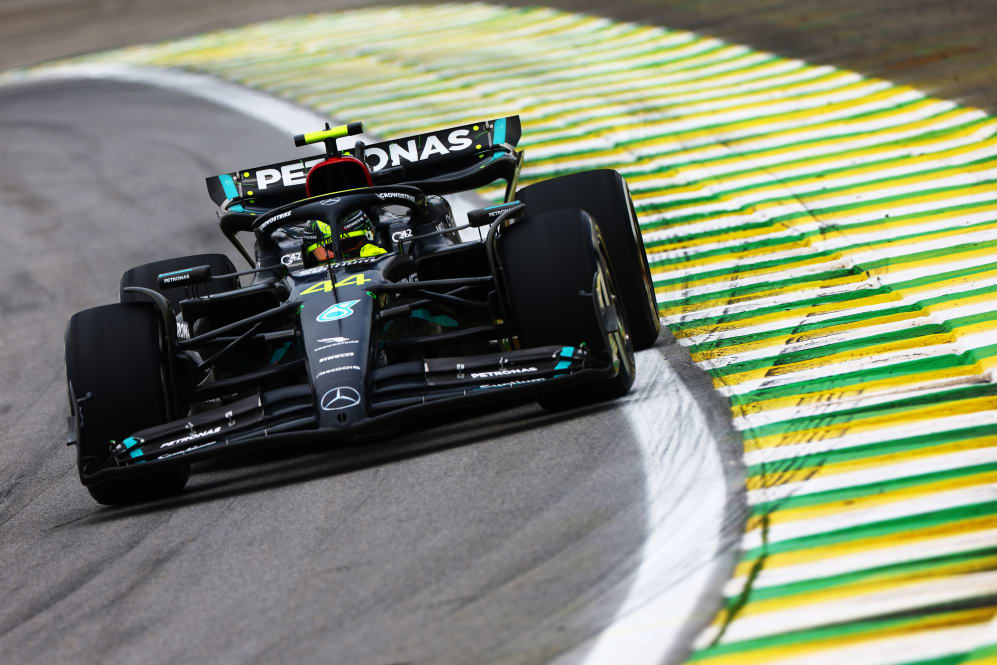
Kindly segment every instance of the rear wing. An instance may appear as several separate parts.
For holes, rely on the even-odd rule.
[[[471,168],[479,163],[494,159],[501,153],[511,153],[521,138],[521,119],[517,116],[482,121],[397,139],[366,145],[362,156],[377,184],[381,172],[383,183],[389,182],[431,180],[448,173]],[[318,155],[217,175],[206,179],[209,195],[218,206],[229,205],[229,210],[240,211],[242,203],[268,208],[305,198],[305,181],[309,168],[325,160],[325,156]],[[348,149],[342,153],[349,156],[353,152]],[[506,150],[490,150],[500,146]]]

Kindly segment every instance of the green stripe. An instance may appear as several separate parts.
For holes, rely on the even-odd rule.
[[[997,261],[981,265],[965,267],[950,271],[929,274],[895,283],[890,286],[857,289],[850,292],[832,294],[796,300],[788,300],[780,304],[755,308],[750,310],[671,323],[670,328],[677,330],[711,327],[727,323],[793,309],[818,306],[874,296],[890,294],[906,289],[927,286],[933,283],[969,277],[979,273],[997,270]]]
[[[751,507],[751,515],[758,516],[785,510],[822,505],[828,503],[853,500],[876,495],[883,495],[893,492],[926,484],[997,471],[997,463],[989,463],[891,479],[886,479],[862,485],[857,485],[809,494],[791,496],[757,504]]]
[[[815,213],[828,214],[853,211],[868,207],[883,205],[889,203],[902,203],[906,200],[915,197],[938,195],[951,193],[964,194],[968,186],[963,184],[932,188],[926,186],[914,193],[907,192],[859,202],[825,207],[808,206],[806,210],[770,217],[766,223],[773,226],[784,225],[803,219],[810,220]],[[717,216],[716,210],[667,219],[668,223],[660,226],[681,225],[711,219]],[[784,195],[780,198],[775,198],[764,201],[755,201],[740,208],[723,210],[723,213],[742,214],[753,212],[757,205],[767,202],[784,202],[790,198]],[[976,181],[971,187],[980,189],[984,186],[993,184],[995,179]],[[644,242],[647,247],[655,247],[666,243],[666,240]],[[656,223],[641,224],[644,232],[655,229]]]
[[[982,437],[994,437],[992,446],[997,446],[997,424],[975,426],[894,439],[857,446],[804,455],[797,455],[790,459],[767,462],[747,466],[747,473],[750,477],[774,475],[791,471],[796,471],[885,456],[951,444]]]
[[[947,226],[910,234],[896,235],[853,243],[826,250],[812,250],[807,254],[740,264],[734,268],[728,267],[689,273],[679,277],[656,281],[657,286],[672,283],[693,284],[704,279],[735,273],[741,273],[783,265],[789,270],[794,264],[810,262],[815,258],[830,257],[847,253],[854,250],[870,250],[877,247],[886,247],[897,243],[951,234],[955,231],[964,234],[995,227],[996,216],[972,224]],[[780,246],[797,244],[803,239],[816,236],[825,237],[835,232],[849,233],[866,228],[874,228],[897,219],[881,218],[843,227],[832,225],[825,226],[818,230],[803,232],[797,235],[780,237],[727,246],[719,255],[730,254],[765,248],[774,249]],[[654,261],[650,266],[657,268],[669,263],[674,264],[678,259]],[[918,215],[924,217],[941,215],[941,208]],[[689,254],[684,258],[691,262],[704,258],[699,254]],[[993,204],[994,200],[964,207],[982,207]],[[945,220],[952,224],[958,220]]]
[[[878,319],[906,313],[919,313],[928,316],[927,308],[940,304],[997,292],[997,285],[992,285],[966,291],[961,291],[916,301],[910,304],[858,312],[811,323],[806,323],[749,334],[707,341],[687,347],[691,353],[699,353],[742,344],[791,335],[802,336],[806,333],[873,319]],[[944,317],[944,311],[937,314]]]
[[[749,601],[762,601],[831,589],[841,586],[868,581],[884,580],[920,572],[929,573],[935,569],[961,563],[997,556],[997,547],[953,553],[921,559],[909,560],[887,565],[831,576],[816,578],[780,585],[752,588],[749,593]],[[735,598],[728,598],[725,603],[729,608],[733,605]]]
[[[719,299],[726,299],[730,302],[735,302],[753,294],[814,282],[825,282],[863,275],[864,271],[857,267],[853,267],[820,272],[809,275],[787,278],[764,283],[722,289],[705,293],[687,296],[681,299],[663,301],[659,301],[659,309],[671,309],[686,305],[701,303]]]
[[[856,339],[839,342],[796,351],[782,353],[778,355],[745,361],[707,370],[710,375],[720,377],[777,365],[781,367],[789,364],[826,357],[830,355],[915,339],[920,337],[948,332],[944,325],[936,324],[928,324]]]
[[[901,399],[814,415],[794,418],[746,429],[743,434],[748,438],[757,438],[860,421],[866,418],[890,415],[898,415],[942,402],[952,402],[989,396],[997,394],[997,384],[984,383],[912,396],[906,396]],[[997,320],[997,312],[987,314]]]
[[[677,245],[709,236],[771,228],[778,232],[793,231],[776,237],[764,237],[756,239],[745,238],[743,243],[688,253],[669,259],[661,259],[650,262],[650,266],[654,268],[694,261],[720,255],[731,255],[752,250],[770,248],[797,243],[807,238],[824,235],[835,232],[847,233],[864,229],[874,228],[885,223],[908,222],[916,223],[919,219],[943,215],[951,215],[956,219],[946,220],[956,223],[959,215],[972,213],[973,209],[981,209],[994,206],[997,201],[997,195],[992,199],[942,207],[900,215],[886,215],[862,222],[852,222],[847,224],[825,223],[818,229],[806,231],[797,231],[767,222],[757,222],[684,236],[671,236],[667,239],[668,243]],[[928,235],[958,228],[958,226],[950,226],[943,230],[923,232]],[[917,237],[923,234],[911,234],[904,237]],[[867,243],[857,243],[846,247],[860,246]]]
[[[989,501],[910,516],[896,518],[865,524],[764,544],[748,550],[742,554],[741,561],[748,561],[764,556],[797,551],[889,535],[983,517],[997,514],[997,501]]]
[[[983,359],[997,355],[997,345],[988,345],[957,354],[947,354],[909,361],[899,362],[857,371],[842,373],[819,379],[811,379],[769,388],[765,388],[730,397],[732,405],[744,405],[763,400],[819,392],[847,387],[851,385],[906,375],[910,375],[972,365]]]
[[[733,154],[739,156],[761,157],[769,153],[777,153],[788,149],[818,146],[822,144],[832,145],[852,139],[869,139],[869,130],[849,131],[845,128],[839,133],[806,138],[750,151],[739,151]],[[943,109],[926,115],[897,124],[873,130],[877,132],[895,132],[919,123],[928,122],[952,113],[957,109]],[[919,103],[924,100],[905,101],[894,108],[867,111],[849,117],[847,121],[871,120],[877,117],[892,118],[896,116],[896,110]],[[868,144],[864,148],[892,145],[899,146],[924,138],[931,138],[949,132],[949,128],[934,130],[927,130],[904,138]],[[733,155],[726,153],[713,158],[688,162],[688,165],[707,165],[714,161],[729,160]],[[671,151],[663,151],[654,155],[656,161],[663,156],[688,154],[689,146]],[[749,137],[737,138],[738,142],[746,143],[756,139],[772,137],[772,132],[762,131]],[[860,147],[820,155],[820,159],[830,156],[840,156],[850,154],[864,149]],[[951,131],[990,119],[984,117],[958,125],[953,125]],[[644,171],[632,171],[628,169],[628,175],[650,175],[662,169],[651,169]],[[668,168],[679,168],[685,165],[682,161],[673,164],[669,163]],[[820,124],[840,124],[839,119]],[[712,145],[711,141],[702,145]],[[690,147],[701,147],[695,144]]]
[[[979,241],[881,259],[848,268],[830,270],[788,278],[762,282],[740,287],[725,288],[688,296],[679,300],[660,301],[659,308],[674,308],[682,305],[708,301],[722,298],[735,299],[748,294],[801,285],[813,282],[825,282],[862,274],[874,270],[890,266],[928,260],[940,257],[945,257],[997,247],[997,239],[986,241]],[[655,287],[662,286],[662,282],[654,281]],[[894,285],[894,290],[900,285]]]
[[[901,629],[905,626],[915,627],[923,623],[925,617],[934,614],[942,614],[949,608],[957,612],[961,605],[954,604],[924,608],[917,615],[860,620],[780,633],[768,636],[718,644],[693,653],[689,658],[689,663],[717,656],[748,652],[762,649],[796,645],[819,640],[827,640],[879,633],[891,629]],[[934,665],[938,663],[957,663],[959,660],[933,660],[903,661],[907,665]]]
[[[729,201],[738,195],[754,191],[769,189],[776,185],[789,187],[794,183],[813,180],[817,177],[833,177],[837,175],[858,174],[870,168],[892,166],[902,163],[907,160],[892,157],[855,166],[847,166],[780,178],[776,181],[771,180],[719,191],[715,194],[683,199],[676,203],[682,207]],[[897,181],[914,178],[934,176],[942,177],[946,174],[957,175],[962,171],[971,167],[997,162],[997,156],[990,156],[952,165],[934,166],[928,161],[928,168],[861,182],[862,187],[877,185],[890,186]],[[855,183],[823,188],[819,182],[814,182],[812,191],[792,193],[793,198],[804,199],[810,196],[824,196],[849,192],[856,187]],[[724,208],[725,213],[744,212],[761,204],[785,202],[787,195],[784,191],[777,195],[762,199],[755,199],[737,208]],[[675,207],[676,202],[657,202],[646,204],[636,205],[637,210],[651,213]],[[690,221],[716,216],[716,212],[700,212],[672,218],[672,222],[679,219]],[[913,196],[908,193],[900,196],[907,198]],[[962,184],[960,188],[965,189],[968,185]],[[733,176],[725,174],[725,178]],[[926,188],[925,192],[933,191]]]
[[[967,660],[997,656],[997,644],[977,648],[972,651]]]

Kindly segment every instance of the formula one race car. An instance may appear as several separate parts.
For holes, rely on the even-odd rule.
[[[635,379],[634,350],[652,346],[660,327],[649,269],[627,185],[617,171],[603,170],[571,174],[515,190],[523,154],[514,150],[520,136],[519,117],[512,116],[391,141],[339,149],[336,140],[363,131],[357,123],[297,136],[296,145],[323,143],[326,154],[210,177],[208,192],[219,206],[220,228],[252,268],[241,272],[221,253],[162,260],[126,271],[120,281],[120,303],[85,310],[72,316],[66,331],[66,363],[71,417],[69,443],[77,445],[80,478],[97,501],[107,504],[131,503],[181,491],[193,462],[290,441],[347,442],[388,436],[395,430],[436,415],[473,414],[477,405],[534,396],[545,409],[564,409],[625,395]],[[468,212],[466,224],[457,225],[445,196],[500,181],[506,181],[506,202]],[[253,234],[252,253],[238,234]]]

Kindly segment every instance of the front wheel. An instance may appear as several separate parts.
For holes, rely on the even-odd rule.
[[[526,347],[553,345],[585,346],[593,356],[604,358],[616,366],[616,375],[607,381],[564,388],[542,394],[537,401],[547,410],[559,410],[623,396],[630,390],[635,378],[635,367],[632,344],[627,331],[627,317],[620,300],[599,230],[589,214],[580,209],[554,211],[526,218],[511,225],[501,236],[501,250],[504,276],[512,319],[521,344]],[[608,340],[603,334],[604,327],[609,331]]]
[[[517,192],[517,199],[526,204],[527,214],[532,216],[559,209],[578,208],[586,211],[595,219],[606,247],[609,261],[630,325],[630,332],[635,350],[642,350],[653,346],[659,335],[661,325],[651,276],[640,229],[626,181],[617,171],[607,169],[581,172],[558,177],[530,185]]]
[[[137,431],[166,422],[168,418],[166,375],[163,368],[165,348],[162,317],[151,304],[128,303],[102,306],[82,311],[71,318],[66,330],[65,354],[71,416],[75,425],[78,450],[78,465],[81,479],[110,463],[112,442],[117,442]],[[175,467],[152,474],[89,485],[88,489],[94,500],[107,505],[119,505],[154,499],[179,492],[187,483],[189,467]]]

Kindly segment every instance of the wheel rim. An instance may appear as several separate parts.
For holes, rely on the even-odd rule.
[[[599,307],[604,308],[610,308],[614,311],[617,322],[617,330],[609,334],[609,343],[615,347],[612,352],[626,367],[627,372],[631,375],[635,375],[635,364],[632,340],[627,329],[627,321],[621,307],[621,299],[606,258],[606,249],[600,233],[598,239],[599,247],[596,280],[596,291]],[[622,366],[619,371],[623,371]]]

